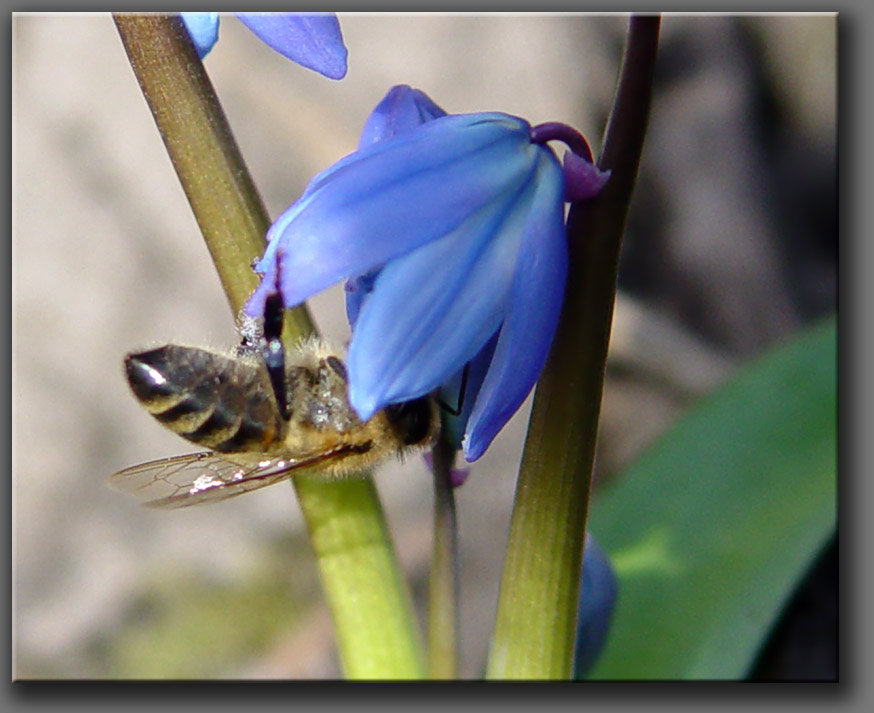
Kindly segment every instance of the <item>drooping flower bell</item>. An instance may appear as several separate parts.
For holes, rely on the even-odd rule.
[[[340,280],[347,279],[347,311],[354,330],[347,357],[350,403],[363,420],[389,404],[420,397],[443,387],[454,405],[465,382],[461,415],[454,427],[468,461],[477,459],[520,405],[533,386],[546,359],[562,301],[567,265],[563,206],[567,186],[582,190],[574,198],[593,196],[608,178],[594,167],[583,138],[567,126],[552,124],[532,128],[525,120],[500,113],[448,115],[421,92],[402,85],[391,90],[367,120],[358,149],[315,177],[301,197],[270,227],[266,252],[255,268],[263,280],[243,309],[250,316],[260,316],[267,296],[279,290],[286,305],[293,305]],[[546,140],[564,139],[586,159],[572,164],[570,171],[579,175],[569,182]]]
[[[336,15],[330,13],[316,14],[248,12],[244,13],[234,13],[252,32],[273,49],[294,62],[332,79],[343,79],[347,70],[346,60],[347,54]],[[181,16],[201,58],[206,56],[218,39],[219,12],[181,12]]]

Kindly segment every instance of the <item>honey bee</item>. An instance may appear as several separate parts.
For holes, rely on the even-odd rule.
[[[163,425],[188,440],[211,450],[148,462],[122,470],[109,478],[112,487],[139,497],[150,507],[175,508],[218,501],[281,481],[303,472],[337,478],[366,469],[388,459],[431,446],[439,430],[439,412],[434,398],[430,396],[390,405],[362,422],[348,402],[346,369],[336,350],[322,341],[308,340],[286,360],[279,339],[281,324],[265,322],[265,338],[260,355],[253,347],[242,348],[232,357],[203,349],[172,344],[126,356],[125,369],[130,386],[143,407]]]

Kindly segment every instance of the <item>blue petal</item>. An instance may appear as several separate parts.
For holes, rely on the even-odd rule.
[[[529,142],[527,122],[501,114],[449,116],[434,120],[391,140],[374,145],[339,162],[315,178],[305,194],[276,221],[268,233],[269,248],[255,269],[262,275],[273,261],[279,261],[279,280],[285,304],[292,306],[341,279],[364,273],[433,240],[450,233],[479,210],[518,190],[531,168],[538,148]]]
[[[350,327],[354,328],[362,306],[366,298],[372,290],[379,270],[375,270],[349,279],[344,286],[346,301],[347,320],[348,320]]]
[[[279,289],[278,280],[278,257],[279,241],[268,242],[265,253],[254,269],[262,276],[259,284],[243,305],[242,312],[249,317],[258,318],[264,315],[266,298],[272,294],[277,293]]]
[[[201,59],[207,55],[218,39],[219,16],[217,12],[180,12],[181,17]]]
[[[331,79],[342,79],[347,73],[347,50],[343,42],[338,20],[334,14],[260,13],[236,13],[237,17],[258,37],[276,51],[300,65],[313,70]]]
[[[493,357],[499,333],[497,331],[479,352],[460,370],[453,376],[442,384],[438,396],[442,402],[451,413],[444,409],[443,418],[443,425],[446,430],[450,442],[456,449],[460,449],[466,426]],[[464,373],[467,369],[466,380]]]
[[[618,590],[617,580],[608,558],[592,536],[586,532],[582,568],[577,618],[574,670],[574,679],[583,678],[593,666],[604,647]]]
[[[486,376],[472,412],[463,444],[465,459],[473,461],[482,455],[495,436],[519,407],[535,383],[545,362],[559,316],[567,270],[567,254],[563,216],[563,180],[561,167],[549,149],[541,147],[538,163],[537,192],[532,203],[519,253],[519,258],[506,317],[501,329],[492,363]]]
[[[373,139],[365,147],[360,140],[358,150],[348,155],[315,176],[310,182],[298,202],[302,200],[322,186],[335,172],[361,159],[365,149],[373,144],[380,143],[417,127],[421,124],[436,118],[441,118],[447,114],[429,99],[426,95],[418,90],[410,90],[419,94],[424,98],[422,116],[428,113],[433,114],[432,118],[418,122],[414,125],[409,116],[403,121],[404,129],[400,131],[401,121],[395,124],[396,129],[392,135],[386,134],[380,137],[376,135],[378,129],[374,127],[372,134]],[[457,115],[456,118],[461,119],[458,125],[445,125],[442,130],[450,132],[452,126],[458,129],[468,125],[476,124],[479,118],[488,117],[506,118],[518,121],[523,121],[503,114],[486,114]],[[371,114],[367,121],[380,121],[373,118],[383,103],[390,99],[394,90],[406,85],[398,85],[391,90]],[[361,137],[368,131],[366,125]],[[434,106],[428,108],[428,101]]]
[[[472,359],[495,332],[502,321],[513,282],[520,244],[535,186],[529,179],[518,194],[510,194],[468,219],[454,232],[390,262],[382,269],[357,321],[347,360],[350,388],[350,402],[363,419],[390,403],[416,398],[437,389],[450,375]]]
[[[445,111],[434,103],[424,92],[411,88],[407,85],[395,85],[385,96],[375,108],[365,123],[358,146],[359,151],[366,147],[389,139],[413,129],[424,123],[446,115]],[[345,286],[347,318],[353,329],[365,296],[371,292],[380,266],[363,275],[350,278]]]
[[[461,154],[474,153],[502,140],[517,141],[523,146],[529,144],[528,133],[531,127],[522,119],[499,113],[480,113],[442,117],[438,127],[433,125],[415,127],[415,132],[407,131],[400,140],[375,142],[367,149],[356,151],[342,158],[313,178],[301,196],[280,218],[292,218],[291,212],[306,199],[323,187],[338,173],[362,160],[386,151],[413,154],[419,151],[432,151],[436,155],[431,158],[418,158],[408,155],[397,157],[402,163],[397,169],[403,169],[403,161],[407,161],[408,173],[423,170],[422,166],[440,163],[439,158],[443,155],[443,164],[448,162],[443,154],[454,150],[462,160]],[[377,171],[378,167],[370,163],[368,170]],[[499,135],[513,132],[513,137]],[[418,161],[419,169],[413,166],[413,161]],[[354,177],[346,177],[350,182],[354,182]],[[387,178],[386,183],[397,179]]]
[[[423,92],[405,85],[397,85],[391,89],[375,108],[365,123],[358,145],[359,150],[406,132],[424,123],[446,115],[445,111],[437,105]]]

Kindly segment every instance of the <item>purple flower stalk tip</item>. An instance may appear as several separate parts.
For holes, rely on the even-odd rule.
[[[456,468],[452,467],[449,472],[449,484],[452,489],[456,489],[465,483],[470,473],[470,468]],[[424,452],[423,458],[429,469],[433,471],[433,457],[430,452]]]
[[[590,199],[599,194],[609,179],[611,171],[603,171],[573,152],[565,153],[563,166],[565,178],[565,200],[572,203]]]
[[[347,51],[342,38],[338,20],[334,14],[261,13],[234,13],[238,18],[258,37],[276,51],[296,63],[313,70],[331,79],[343,79],[347,70]],[[219,13],[183,12],[181,16],[201,58],[205,57],[218,39]]]
[[[598,195],[608,180],[611,172],[601,170],[594,165],[592,153],[587,141],[576,129],[557,122],[552,122],[534,126],[531,131],[532,139],[535,143],[543,143],[553,140],[563,141],[572,150],[564,156],[565,198],[566,202],[577,202],[590,199]]]
[[[358,149],[315,177],[301,197],[278,218],[268,233],[268,246],[256,269],[263,279],[243,310],[251,316],[261,316],[266,296],[279,289],[286,305],[294,305],[336,282],[346,278],[347,313],[354,330],[347,357],[350,403],[363,420],[388,405],[439,391],[445,404],[461,404],[461,415],[450,420],[450,434],[462,446],[467,461],[477,460],[524,400],[542,370],[559,315],[567,268],[564,228],[565,173],[549,146],[532,140],[532,128],[523,119],[499,113],[448,115],[422,92],[401,85],[392,89],[374,110],[364,127]]]

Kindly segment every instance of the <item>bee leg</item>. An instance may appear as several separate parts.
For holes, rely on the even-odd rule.
[[[290,417],[290,412],[288,406],[288,389],[283,345],[281,339],[284,305],[281,297],[277,292],[268,297],[265,303],[264,322],[264,339],[262,347],[262,355],[281,415],[287,421]]]

